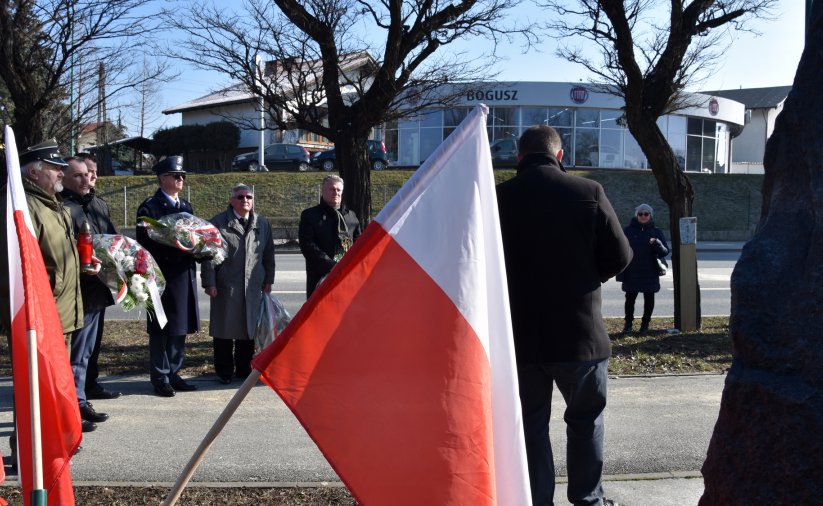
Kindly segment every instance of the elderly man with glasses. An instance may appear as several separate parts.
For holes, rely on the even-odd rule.
[[[274,278],[275,265],[272,229],[266,218],[254,212],[254,193],[252,188],[244,184],[237,184],[232,188],[228,208],[210,220],[219,230],[227,246],[226,259],[216,268],[210,260],[202,264],[202,285],[211,299],[209,332],[213,339],[214,361],[215,371],[221,384],[230,384],[233,376],[239,379],[245,379],[251,372],[250,363],[254,353],[254,333],[258,318],[261,299],[265,294],[270,293]]]
[[[147,317],[147,329],[149,336],[150,366],[150,379],[156,394],[162,397],[174,397],[176,391],[196,391],[196,386],[188,383],[178,375],[184,363],[186,334],[198,332],[200,326],[196,282],[196,264],[192,256],[176,248],[160,244],[150,239],[144,227],[137,226],[137,241],[151,253],[165,277],[166,285],[161,300],[168,322],[162,329],[156,320]],[[179,212],[194,214],[191,204],[180,196],[186,176],[181,156],[171,156],[157,163],[153,168],[158,178],[159,188],[153,196],[142,202],[137,211],[137,217],[145,216],[156,219]]]

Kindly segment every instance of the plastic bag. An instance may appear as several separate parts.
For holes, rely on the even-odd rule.
[[[275,295],[268,293],[263,293],[261,300],[258,319],[254,334],[255,350],[259,352],[274,341],[282,332],[291,320],[291,315]]]
[[[660,257],[656,258],[656,264],[659,276],[665,276],[668,270],[668,264],[665,259],[666,258],[658,258]]]

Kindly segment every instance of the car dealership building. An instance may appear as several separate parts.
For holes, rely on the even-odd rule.
[[[385,144],[395,165],[406,166],[419,165],[458,124],[475,104],[484,103],[489,107],[488,126],[489,140],[493,147],[506,145],[508,140],[512,146],[524,129],[534,124],[546,124],[556,129],[563,139],[566,165],[577,167],[622,168],[648,168],[648,164],[638,145],[622,121],[622,98],[600,91],[598,86],[580,83],[538,82],[487,82],[472,85],[462,92],[458,105],[446,110],[433,110],[415,117],[385,125],[383,132]],[[698,94],[688,94],[687,99],[691,107],[660,118],[658,124],[686,171],[726,173],[730,167],[731,139],[743,127],[745,110],[743,104],[724,98]]]
[[[384,140],[391,165],[398,167],[416,167],[425,159],[477,104],[484,103],[489,107],[488,124],[489,141],[495,149],[514,150],[516,140],[525,128],[539,123],[553,126],[562,137],[565,151],[564,163],[573,168],[646,169],[649,164],[622,120],[622,98],[606,93],[598,86],[585,83],[550,82],[480,82],[461,86],[458,100],[449,109],[433,109],[408,118],[386,124],[375,131],[374,138]],[[745,105],[724,97],[693,93],[686,97],[689,107],[659,118],[658,124],[687,172],[730,173],[732,140],[744,126]],[[237,116],[255,117],[255,97],[236,88],[234,93],[218,92],[166,110],[167,114],[182,113],[182,125],[224,120],[228,109]],[[298,130],[285,132],[270,130],[266,134],[266,142],[296,142],[312,150],[321,149],[324,143],[316,135]],[[259,137],[255,131],[243,131],[240,148],[256,149]],[[455,88],[443,88],[447,93]]]

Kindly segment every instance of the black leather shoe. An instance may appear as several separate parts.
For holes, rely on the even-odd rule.
[[[102,387],[88,391],[86,391],[86,398],[92,400],[107,400],[119,398],[122,395],[121,392],[115,392],[109,391]]]
[[[165,384],[154,385],[154,389],[156,394],[163,397],[175,397],[175,390],[169,384]]]
[[[109,415],[105,413],[97,413],[94,409],[91,403],[88,403],[84,406],[80,407],[81,418],[88,421],[98,423],[108,420]]]
[[[232,381],[231,377],[219,377],[218,380],[219,383],[225,385],[230,384]]]
[[[96,423],[84,419],[83,418],[81,428],[82,426],[82,432],[85,433],[94,431],[97,427]]]
[[[170,386],[176,391],[193,391],[197,390],[197,386],[190,384],[181,379]]]

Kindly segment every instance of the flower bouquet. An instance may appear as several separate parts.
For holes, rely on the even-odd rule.
[[[149,237],[156,242],[182,250],[189,253],[197,259],[213,260],[214,265],[218,265],[226,259],[226,248],[225,243],[218,229],[209,222],[185,212],[163,216],[158,220],[144,216],[138,217],[138,226],[146,226]]]
[[[160,297],[166,286],[165,278],[150,253],[135,241],[123,235],[95,234],[93,238],[94,255],[101,261],[101,269],[98,276],[112,292],[116,303],[120,304],[126,312],[143,305],[149,314],[157,318],[162,328],[165,324],[166,320]]]

